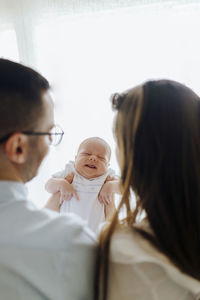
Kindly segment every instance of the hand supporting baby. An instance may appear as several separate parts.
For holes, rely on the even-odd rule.
[[[116,178],[108,176],[105,181],[99,193],[98,198],[99,202],[105,205],[109,205],[113,200],[113,195],[116,191],[116,185],[118,184],[118,180],[116,180]],[[61,205],[65,199],[65,201],[70,201],[73,196],[78,200],[79,200],[78,194],[77,193],[71,184],[72,184],[74,176],[74,174],[72,173],[67,176],[63,179],[67,182],[62,182],[60,188],[60,199]]]
[[[63,202],[63,201],[67,201],[71,200],[72,197],[75,197],[78,201],[79,199],[79,197],[77,193],[71,183],[73,182],[74,175],[72,172],[71,174],[65,177],[63,182],[62,183],[60,187],[60,204],[64,203]]]
[[[59,203],[56,204],[60,206],[59,207],[62,205],[63,201],[69,201],[74,196],[78,201],[79,199],[79,197],[73,186],[71,184],[73,181],[74,174],[72,172],[71,174],[64,178],[52,178],[46,183],[45,187],[48,192],[54,194],[52,195],[59,194]],[[48,202],[48,207],[47,205],[44,207],[50,208],[49,205],[52,204]],[[58,197],[56,197],[56,201],[58,202]],[[53,197],[52,200],[53,202]]]
[[[113,200],[113,195],[116,191],[116,183],[118,183],[118,182],[115,177],[111,178],[112,177],[108,176],[105,181],[99,193],[98,198],[99,202],[105,205],[109,205]]]
[[[99,193],[98,198],[99,202],[105,205],[109,205],[113,200],[113,194],[117,192],[118,187],[119,183],[117,179],[116,181],[116,178],[108,176],[105,181]],[[70,201],[73,196],[78,200],[79,200],[78,196],[75,190],[71,184],[73,181],[74,175],[72,172],[71,174],[66,177],[65,176],[66,183],[61,185],[60,194],[61,192],[61,202],[66,201]]]
[[[53,194],[53,195],[49,200],[45,206],[47,208],[54,209],[52,210],[60,211],[60,208],[64,200],[65,201],[70,201],[72,197],[75,197],[78,201],[79,197],[77,193],[72,184],[74,176],[74,174],[72,173],[70,174],[64,178],[52,178],[46,183],[45,187],[48,192]],[[106,215],[109,213],[106,213],[109,210],[113,210],[114,208],[114,193],[120,193],[119,188],[119,182],[116,178],[108,176],[105,181],[99,193],[98,198],[99,202],[105,206],[105,214]]]
[[[108,176],[105,181],[99,193],[98,198],[100,203],[104,204],[104,211],[106,219],[107,220],[108,220],[112,217],[116,210],[114,200],[114,194],[116,193],[120,195],[121,195],[121,189],[119,180],[114,177],[110,178],[112,177]]]

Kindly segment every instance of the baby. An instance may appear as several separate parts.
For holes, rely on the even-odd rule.
[[[77,214],[87,221],[91,229],[96,233],[100,224],[108,218],[115,208],[114,203],[114,193],[120,194],[119,183],[114,171],[110,168],[108,168],[111,154],[110,146],[102,139],[98,137],[91,137],[83,141],[80,145],[74,162],[71,161],[66,165],[64,170],[56,173],[48,181],[45,186],[46,190],[53,195],[46,206],[52,209],[58,210],[61,212],[72,212]],[[55,201],[59,202],[58,209],[55,207]],[[54,207],[50,204],[54,202]]]

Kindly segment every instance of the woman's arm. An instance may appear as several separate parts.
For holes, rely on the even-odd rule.
[[[114,195],[112,195],[112,201],[108,204],[104,204],[104,212],[106,221],[109,221],[112,217],[113,215],[116,211],[116,209],[114,201]]]
[[[105,183],[109,182],[109,183],[112,187],[112,192],[117,194],[120,195],[122,194],[120,183],[120,181],[118,179],[114,178],[108,179],[110,178],[108,178]]]

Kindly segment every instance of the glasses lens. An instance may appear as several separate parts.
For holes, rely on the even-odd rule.
[[[50,144],[55,146],[58,145],[61,141],[64,133],[62,129],[59,125],[56,125],[51,129],[49,137]]]

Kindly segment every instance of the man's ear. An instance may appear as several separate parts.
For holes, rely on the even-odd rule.
[[[10,161],[17,164],[23,164],[27,159],[28,148],[29,146],[28,140],[28,136],[25,135],[21,133],[13,133],[15,134],[11,135],[9,139],[5,142],[5,146],[4,148],[7,156]]]

